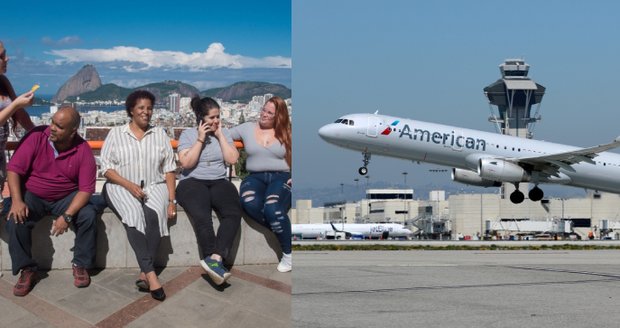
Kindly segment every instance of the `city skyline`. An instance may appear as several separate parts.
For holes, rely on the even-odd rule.
[[[114,83],[127,88],[165,80],[179,80],[195,85],[202,90],[226,85],[245,80],[271,82],[291,86],[291,32],[290,1],[274,0],[259,3],[243,0],[209,3],[189,1],[163,9],[147,1],[131,2],[110,1],[103,3],[64,2],[60,5],[56,3],[38,3],[25,9],[22,2],[12,1],[3,4],[4,15],[2,40],[10,58],[7,75],[12,81],[17,91],[25,92],[35,83],[41,84],[40,94],[54,94],[62,84],[84,64],[93,64],[99,70],[103,83]]]

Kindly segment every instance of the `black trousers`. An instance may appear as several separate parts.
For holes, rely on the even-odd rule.
[[[156,257],[161,238],[157,213],[147,206],[143,205],[142,207],[145,215],[145,232],[144,234],[135,228],[123,224],[126,231],[128,240],[136,256],[136,259],[141,270],[141,272],[147,273],[155,270],[154,262]],[[109,208],[120,218],[121,218],[107,194],[104,187],[104,195]]]
[[[70,194],[63,198],[56,201],[46,201],[27,191],[24,193],[24,199],[29,211],[28,216],[23,224],[17,224],[12,220],[8,220],[6,226],[9,237],[9,252],[11,257],[13,274],[16,275],[21,269],[38,265],[32,258],[32,230],[39,221],[45,216],[50,214],[57,217],[63,214],[77,193],[77,191]],[[74,254],[72,262],[76,265],[81,267],[90,268],[93,266],[96,254],[97,218],[97,212],[94,206],[90,202],[83,206],[75,216],[74,221],[70,224],[74,227],[76,236],[73,250]]]
[[[233,242],[239,228],[242,212],[238,191],[234,185],[226,179],[212,180],[204,180],[192,178],[183,179],[178,185],[176,192],[178,201],[193,222],[196,236],[203,257],[216,253],[226,259],[229,255]],[[220,223],[216,236],[213,226],[212,215],[213,209],[218,216]]]

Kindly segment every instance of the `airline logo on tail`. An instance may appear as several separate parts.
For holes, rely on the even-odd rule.
[[[380,134],[385,135],[389,135],[392,131],[392,127],[395,127],[399,122],[399,120],[396,120],[389,125],[391,126],[386,127],[386,129]]]

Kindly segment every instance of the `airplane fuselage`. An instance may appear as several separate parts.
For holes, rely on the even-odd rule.
[[[341,117],[336,123],[327,124],[318,131],[324,140],[338,146],[367,153],[443,165],[465,170],[476,171],[482,158],[516,160],[570,152],[582,149],[578,147],[487,132],[376,114],[352,114]],[[590,161],[584,161],[569,165],[559,163],[560,167],[554,176],[535,176],[527,178],[536,183],[558,183],[620,194],[620,154],[601,152]]]
[[[320,237],[324,238],[329,235],[334,233],[334,227],[339,231],[350,233],[354,236],[362,236],[365,238],[379,238],[385,235],[392,237],[408,237],[412,235],[411,231],[400,224],[390,223],[348,224],[335,223],[333,228],[331,224],[292,224],[292,234],[294,235],[301,236],[301,238],[315,238]]]

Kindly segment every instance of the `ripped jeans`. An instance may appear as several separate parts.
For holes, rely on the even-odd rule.
[[[283,253],[291,254],[291,223],[288,216],[288,212],[291,206],[291,189],[287,182],[291,176],[289,172],[253,172],[242,181],[240,188],[241,203],[246,213],[254,220],[272,230],[278,239],[282,249]]]

